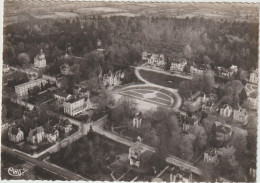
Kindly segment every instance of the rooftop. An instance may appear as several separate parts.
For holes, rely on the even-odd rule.
[[[33,83],[35,83],[39,82],[39,83],[47,80],[43,78],[41,78],[39,79],[30,81],[16,86],[14,87],[23,87],[29,85]]]

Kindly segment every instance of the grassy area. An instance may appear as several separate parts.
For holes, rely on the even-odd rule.
[[[107,166],[116,161],[117,155],[126,154],[129,148],[121,144],[115,142],[103,136],[97,134],[91,131],[87,136],[85,136],[66,147],[58,152],[51,155],[50,161],[68,169],[92,180],[108,181],[112,181],[110,176],[111,170]]]
[[[171,100],[168,96],[162,93],[156,93],[156,96],[163,99],[167,100]]]
[[[136,93],[128,90],[129,91],[123,91],[123,93],[133,96],[143,98],[143,95],[141,94]]]
[[[155,91],[143,89],[134,89],[133,91],[144,94],[149,93],[153,93]]]
[[[127,130],[123,131],[122,135],[133,138],[134,139],[135,139],[139,136],[141,135],[137,132],[131,129],[125,129]]]
[[[150,98],[148,99],[159,103],[164,104],[169,106],[171,103],[172,102],[168,101],[158,98]]]
[[[177,77],[154,72],[152,71],[140,70],[139,72],[142,77],[146,80],[152,83],[162,86],[171,88],[178,89],[180,83],[183,81],[188,80],[186,79]]]

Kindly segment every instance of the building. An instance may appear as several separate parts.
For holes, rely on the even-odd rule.
[[[226,141],[230,139],[232,135],[232,131],[231,126],[222,124],[219,122],[215,122],[216,128],[216,139],[220,141]]]
[[[220,115],[227,118],[228,116],[229,118],[232,114],[233,110],[231,106],[227,104],[225,104],[221,106],[220,109]]]
[[[130,162],[130,166],[131,165],[135,166],[139,168],[141,165],[141,158],[142,154],[147,150],[145,148],[141,146],[139,142],[134,143],[129,149],[129,153],[128,156]]]
[[[145,52],[143,52],[142,55],[142,60],[147,61],[148,59],[149,58],[150,58],[152,54]]]
[[[48,132],[50,133],[46,132],[46,138],[49,143],[53,143],[57,141],[59,137],[59,131],[57,129],[53,129],[50,131]]]
[[[204,151],[204,162],[209,163],[211,163],[216,164],[218,161],[218,150],[215,148],[210,148],[212,149],[208,149],[205,153]]]
[[[32,130],[30,128],[30,131],[28,135],[27,140],[33,144],[41,143],[44,139],[44,134],[45,136],[44,130],[42,126],[39,126]]]
[[[216,112],[217,108],[216,110],[215,102],[213,101],[208,101],[202,105],[202,111],[208,114]]]
[[[218,67],[216,68],[215,72],[217,76],[222,77],[220,78],[231,79],[238,71],[238,67],[234,65],[233,64],[230,68]]]
[[[69,115],[71,116],[75,116],[81,113],[82,111],[83,113],[84,107],[84,103],[85,99],[83,98],[82,98],[73,97],[68,100],[64,101],[63,105],[64,109],[64,113]]]
[[[24,140],[24,132],[18,127],[10,127],[8,130],[8,137],[10,141],[15,142],[19,142],[23,140]]]
[[[258,108],[258,95],[257,91],[250,93],[248,97],[248,101],[250,105],[251,108],[257,110]]]
[[[45,54],[44,54],[42,49],[41,48],[40,54],[36,55],[36,57],[34,59],[34,67],[38,68],[42,68],[46,66],[46,61]]]
[[[148,62],[148,64],[153,66],[162,67],[166,65],[166,64],[165,60],[164,55],[160,54],[161,55],[155,54],[150,54],[152,55],[148,56],[147,64]]]
[[[201,98],[202,92],[198,91],[194,91],[196,92],[193,92],[189,98],[185,101],[184,100],[184,105],[183,105],[186,110],[189,111],[194,112],[200,109],[202,104],[202,96]]]
[[[258,69],[254,70],[250,75],[249,80],[251,83],[257,84],[258,82]]]
[[[66,101],[67,100],[71,97],[71,95],[65,92],[59,90],[57,91],[53,94],[55,99]]]
[[[35,69],[26,69],[25,71],[30,81],[33,80],[35,80],[39,77],[38,70],[34,68]]]
[[[188,117],[188,116],[184,118],[183,125],[182,123],[183,131],[184,131],[188,132],[192,126],[197,126],[199,121],[199,117],[195,115],[190,116],[192,117]]]
[[[104,74],[103,79],[103,84],[105,87],[118,86],[123,82],[121,81],[124,77],[124,72],[120,70],[117,71],[117,73],[116,71],[114,75],[110,70],[108,74]]]
[[[3,64],[3,73],[6,73],[10,71],[10,68],[8,64]]]
[[[141,124],[142,124],[143,116],[142,112],[137,112],[139,113],[136,113],[133,119],[133,127],[136,128],[140,128]]]
[[[41,85],[45,85],[47,83],[46,79],[42,78],[39,79],[30,81],[26,83],[25,83],[15,86],[15,93],[16,93],[18,97],[23,97],[28,95],[28,91],[29,89],[33,89],[36,85],[37,86],[41,87]]]
[[[233,119],[240,122],[245,123],[249,122],[248,121],[248,114],[247,110],[239,106],[239,107],[238,109],[234,109],[233,114]]]
[[[63,120],[60,120],[59,124],[59,128],[66,134],[67,134],[72,131],[73,128],[71,122],[67,119]]]
[[[170,71],[174,71],[183,72],[184,68],[187,64],[187,60],[185,59],[180,59],[178,60],[177,60],[171,63],[170,70]]]
[[[199,75],[199,76],[203,75],[206,70],[208,70],[208,69],[207,65],[194,65],[196,66],[192,66],[191,65],[190,70],[191,75],[196,76],[194,75]]]

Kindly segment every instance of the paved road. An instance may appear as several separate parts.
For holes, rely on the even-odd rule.
[[[6,152],[16,157],[18,157],[25,161],[33,164],[42,168],[44,168],[52,172],[54,172],[68,180],[79,180],[90,181],[90,179],[88,179],[72,172],[57,166],[54,166],[54,165],[37,159],[31,158],[18,152],[14,151],[10,148],[6,147],[7,146],[2,145],[2,151]]]

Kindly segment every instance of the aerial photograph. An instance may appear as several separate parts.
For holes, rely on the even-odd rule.
[[[259,19],[259,3],[241,3],[143,2],[124,2],[35,0],[25,1],[17,1],[5,0],[3,4],[2,88],[1,157],[1,180],[51,180],[70,181],[75,180],[88,181],[163,182],[257,182],[257,169],[258,69]]]

